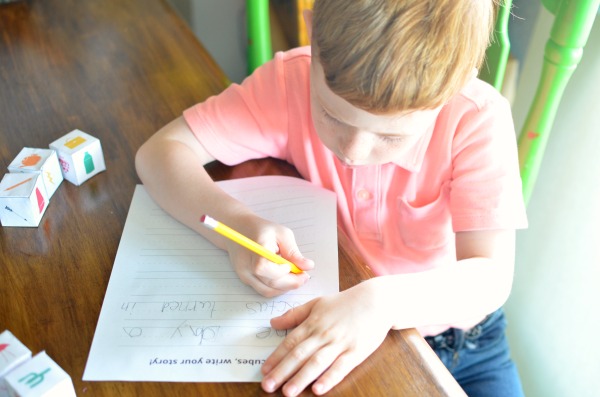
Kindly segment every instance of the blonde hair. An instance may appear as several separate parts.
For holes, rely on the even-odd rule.
[[[443,104],[459,91],[482,63],[489,40],[495,13],[494,0],[316,0],[314,4],[312,31],[313,57],[321,63],[328,86],[336,94],[359,108],[376,113],[433,108]]]

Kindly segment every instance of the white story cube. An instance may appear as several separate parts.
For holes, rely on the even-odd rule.
[[[63,177],[56,152],[51,149],[47,149],[31,148],[25,147],[8,167],[9,172],[14,173],[36,173],[41,175],[47,193],[50,199],[63,180]]]
[[[48,196],[40,175],[27,173],[9,173],[4,175],[0,183],[0,221],[3,226],[34,227],[38,226],[46,210],[48,203]]]
[[[0,334],[0,397],[4,397],[9,396],[8,391],[9,390],[4,380],[5,376],[20,365],[32,358],[32,352],[9,331],[6,330]]]
[[[5,381],[11,397],[48,397],[52,396],[61,397],[76,397],[71,377],[59,366],[43,351],[33,358],[20,366],[11,372],[6,376]]]
[[[51,143],[50,148],[56,150],[64,178],[75,185],[79,186],[88,179],[100,172],[106,170],[101,144],[98,139],[82,131],[76,129]]]

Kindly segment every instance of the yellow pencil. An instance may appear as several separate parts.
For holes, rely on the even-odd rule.
[[[200,222],[205,226],[217,232],[227,238],[243,246],[253,252],[263,257],[276,264],[289,264],[291,268],[291,272],[297,274],[304,272],[291,262],[280,256],[268,250],[263,246],[207,215],[203,215],[200,219]]]

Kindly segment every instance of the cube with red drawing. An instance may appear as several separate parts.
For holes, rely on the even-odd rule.
[[[8,167],[9,172],[14,173],[35,173],[41,175],[45,187],[49,197],[53,195],[63,180],[63,177],[56,152],[51,149],[45,149],[24,147],[18,155]]]
[[[100,140],[82,131],[76,129],[51,143],[49,148],[56,150],[63,175],[68,181],[78,186],[96,174],[106,169]]]
[[[47,208],[49,199],[41,175],[33,173],[6,173],[0,183],[0,221],[2,226],[31,227],[37,227],[39,224]]]
[[[6,330],[0,334],[0,397],[8,396],[8,387],[4,381],[5,376],[17,367],[31,359],[32,355],[31,351],[9,331]]]

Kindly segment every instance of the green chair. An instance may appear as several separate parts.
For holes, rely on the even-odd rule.
[[[273,55],[272,50],[269,17],[269,0],[246,0],[247,26],[247,36],[248,40],[247,47],[247,54],[248,74],[251,74],[256,68],[272,58]]]
[[[542,0],[544,5],[555,17],[549,39],[546,44],[542,69],[536,93],[519,137],[519,160],[523,182],[523,192],[527,203],[529,199],[539,172],[543,156],[562,95],[569,80],[582,58],[583,51],[600,5],[600,0]]]
[[[523,193],[526,203],[529,201],[539,172],[543,156],[562,95],[570,78],[580,61],[591,29],[600,5],[600,0],[542,0],[543,5],[555,16],[549,39],[546,44],[541,72],[537,90],[520,134],[518,144],[521,175],[523,182]],[[507,24],[512,0],[510,0],[499,10],[495,30],[496,38],[486,53],[487,63],[482,69],[481,78],[500,90],[510,47],[508,37]]]
[[[543,64],[538,87],[519,137],[519,161],[523,183],[523,194],[526,203],[530,200],[548,139],[564,89],[580,60],[591,29],[600,5],[600,0],[541,0],[543,4],[555,17],[549,39],[546,44]],[[249,73],[272,57],[270,38],[268,0],[246,0],[248,32],[248,65]],[[502,85],[510,48],[510,42],[508,36],[508,22],[511,10],[512,0],[506,0],[498,10],[493,41],[486,53],[486,61],[480,73],[481,78],[500,90]]]
[[[510,52],[510,43],[508,31],[508,27],[509,17],[511,12],[512,0],[505,0],[503,5],[497,11],[495,26],[491,44],[486,53],[486,60],[479,73],[478,77],[492,85],[499,91],[502,89],[506,68]]]

